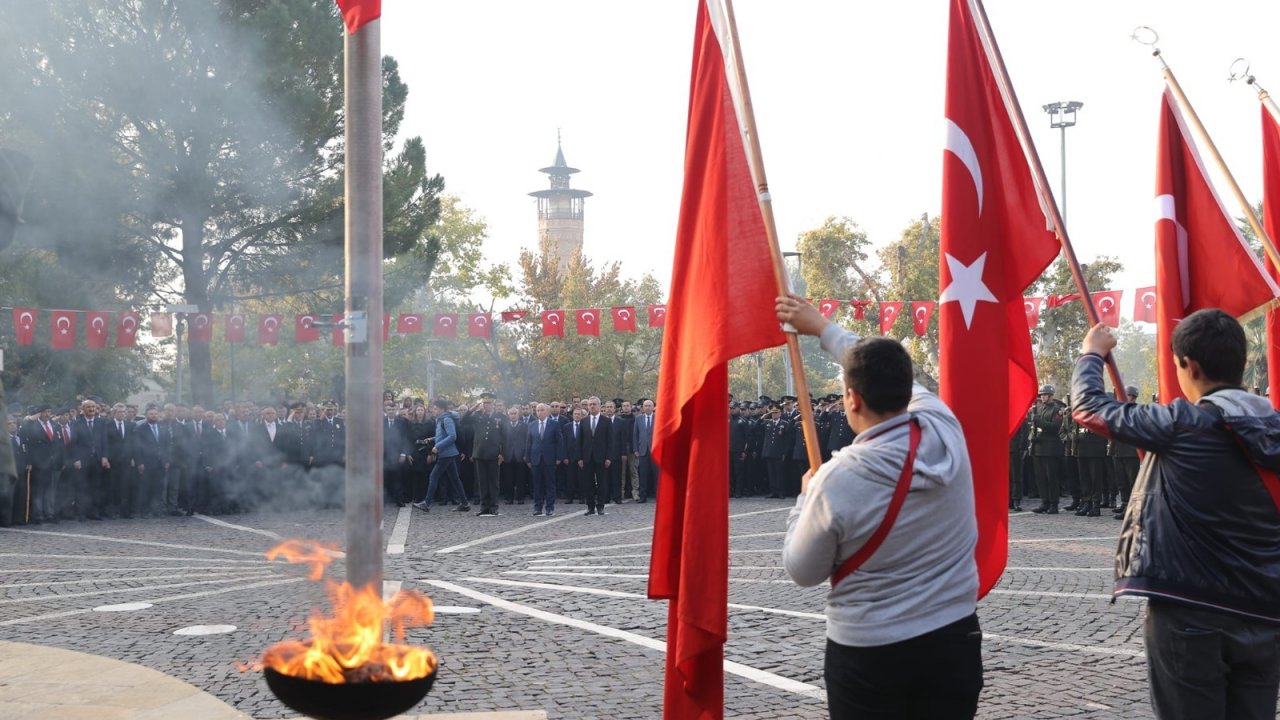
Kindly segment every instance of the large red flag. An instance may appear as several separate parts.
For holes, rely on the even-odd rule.
[[[650,598],[670,600],[664,690],[664,718],[719,718],[723,716],[723,648],[727,634],[728,540],[728,360],[785,342],[772,307],[777,293],[768,241],[744,147],[724,49],[730,39],[716,34],[727,25],[718,2],[699,2],[692,69],[683,191],[661,360],[653,454],[661,473],[648,591]]]
[[[89,311],[86,315],[86,345],[92,349],[101,349],[106,347],[109,331],[111,312]]]
[[[1267,234],[1275,243],[1280,235],[1280,218],[1276,217],[1280,210],[1280,126],[1264,106],[1262,110],[1263,142],[1263,222]],[[1267,358],[1268,370],[1268,393],[1273,407],[1280,409],[1280,312],[1269,310],[1266,317]],[[1266,265],[1273,278],[1280,280],[1280,271],[1267,258]]]
[[[189,333],[188,338],[189,342],[200,343],[209,343],[212,341],[214,322],[212,313],[197,313],[189,315]]]
[[[30,346],[33,342],[35,325],[39,310],[35,308],[14,308],[12,312],[17,344],[21,346]]]
[[[77,330],[77,312],[66,310],[54,310],[50,312],[51,320],[50,346],[54,349],[71,349],[75,347]]]
[[[320,336],[320,329],[315,326],[316,316],[312,314],[299,314],[295,316],[295,343],[311,343],[319,340]]]
[[[1123,290],[1091,292],[1095,307],[1102,323],[1112,328],[1118,328],[1120,317],[1120,306]]]
[[[1280,293],[1274,281],[1266,273],[1208,181],[1204,167],[1170,89],[1166,88],[1162,98],[1157,164],[1155,241],[1157,334],[1157,363],[1162,404],[1182,396],[1172,358],[1171,337],[1176,324],[1190,313],[1204,308],[1219,308],[1236,317],[1258,308]]]
[[[1156,307],[1156,289],[1154,285],[1148,287],[1138,288],[1135,292],[1133,319],[1134,322],[1146,322],[1153,323],[1157,322]]]
[[[580,309],[575,310],[577,325],[577,335],[599,336],[600,324],[600,311],[597,309]]]
[[[648,305],[648,323],[649,327],[665,327],[667,312],[667,304]]]
[[[614,331],[619,332],[634,333],[636,329],[635,307],[630,306],[611,307],[611,313],[613,320]]]
[[[224,338],[227,343],[244,343],[246,335],[246,317],[241,313],[233,313],[225,316]]]
[[[380,17],[381,11],[381,0],[337,0],[337,4],[342,13],[348,33],[353,34],[365,24]]]
[[[541,312],[542,324],[542,337],[555,336],[564,337],[564,310],[545,310]]]
[[[117,320],[116,337],[116,347],[134,347],[136,343],[136,334],[140,325],[140,314],[132,311],[126,311],[120,313]]]
[[[972,469],[978,537],[975,555],[979,573],[979,597],[984,596],[1000,578],[1007,561],[1008,441],[1037,393],[1036,373],[1023,294],[1054,258],[1060,246],[1047,221],[1025,152],[1015,131],[1010,111],[1016,102],[1002,93],[992,68],[992,50],[983,45],[970,0],[952,0],[949,31],[946,103],[946,147],[944,153],[940,256],[939,340],[940,344],[939,380],[940,396],[958,417],[964,431]]]

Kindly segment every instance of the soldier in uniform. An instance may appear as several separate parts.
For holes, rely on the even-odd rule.
[[[26,501],[25,490],[25,461],[22,444],[17,434],[18,426],[15,418],[9,416],[6,420],[6,433],[3,448],[0,448],[0,527],[7,527],[22,521],[22,514],[15,515],[15,509],[21,512],[25,510]],[[0,387],[0,408],[5,407],[2,387]],[[20,459],[22,467],[22,477],[18,475]]]
[[[480,508],[479,517],[498,516],[500,502],[499,469],[509,452],[506,447],[506,433],[503,426],[505,419],[494,412],[495,395],[491,392],[484,392],[480,394],[482,408],[467,415],[472,432],[472,444],[470,456],[475,460],[475,471],[479,488]]]
[[[830,427],[827,438],[827,443],[832,455],[852,443],[856,436],[855,432],[849,425],[841,398],[838,394],[832,394],[827,397],[831,402],[828,413],[830,417]]]
[[[1044,385],[1040,389],[1033,419],[1031,452],[1041,504],[1033,509],[1034,513],[1058,514],[1059,497],[1062,477],[1063,445],[1060,435],[1066,413],[1066,406],[1054,399],[1055,389],[1050,385]]]
[[[1023,491],[1022,461],[1029,441],[1030,433],[1030,424],[1022,421],[1019,425],[1010,441],[1009,452],[1009,511],[1022,511],[1021,502]]]
[[[743,494],[743,486],[745,482],[745,473],[747,455],[748,433],[749,428],[741,416],[741,404],[737,401],[732,401],[729,406],[729,497],[740,498]]]
[[[1114,519],[1122,520],[1129,501],[1132,489],[1138,473],[1140,461],[1136,447],[1112,439],[1107,450],[1112,460],[1115,481],[1120,499],[1115,508]],[[1134,403],[1138,402],[1138,387],[1129,385],[1126,389],[1126,394],[1129,402]]]
[[[325,507],[338,507],[344,500],[343,490],[344,476],[335,469],[345,466],[345,421],[337,416],[337,404],[332,400],[326,400],[322,405],[322,415],[311,424],[310,463],[311,468],[317,471],[312,477],[317,479]]]
[[[1080,483],[1077,516],[1099,517],[1107,473],[1107,439],[1074,423],[1076,437],[1075,451]]]
[[[770,498],[783,498],[785,475],[784,469],[792,443],[792,427],[790,422],[781,417],[781,406],[774,402],[769,409],[769,419],[765,421],[764,426],[761,455],[766,465]]]
[[[1059,434],[1063,442],[1062,489],[1073,500],[1063,509],[1072,512],[1079,510],[1083,503],[1080,491],[1078,454],[1077,449],[1078,431],[1079,427],[1069,412],[1063,416],[1062,428]],[[1070,397],[1065,404],[1069,407]]]

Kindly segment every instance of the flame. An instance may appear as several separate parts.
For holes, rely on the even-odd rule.
[[[385,602],[379,589],[369,585],[356,588],[345,582],[339,583],[328,580],[325,588],[334,612],[330,617],[314,610],[308,621],[311,638],[305,641],[287,640],[267,648],[260,663],[286,675],[329,683],[406,681],[423,677],[436,670],[437,660],[431,650],[404,645],[405,628],[429,625],[434,620],[431,599],[415,591],[401,591]],[[341,554],[334,545],[288,540],[267,551],[267,558],[311,565],[309,579],[321,580],[328,564]],[[382,633],[387,622],[391,624],[397,644],[382,643]]]

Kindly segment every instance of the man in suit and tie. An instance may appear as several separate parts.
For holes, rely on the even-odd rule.
[[[517,501],[522,505],[529,490],[527,456],[529,433],[529,426],[522,417],[519,406],[513,406],[506,411],[507,421],[504,425],[505,445],[508,451],[500,468],[500,491],[507,498],[506,503],[510,505]]]
[[[0,484],[6,487],[0,487],[0,527],[6,527],[24,522],[27,499],[27,476],[25,451],[18,433],[19,426],[17,417],[9,416],[6,420],[6,438],[4,448],[0,450]]]
[[[582,420],[586,414],[580,409],[574,409],[570,415],[568,420],[560,419],[561,429],[565,446],[564,461],[561,466],[564,470],[564,476],[567,500],[570,505],[580,501],[584,502],[581,477],[584,473],[580,465],[581,456]]]
[[[80,416],[70,426],[71,448],[67,464],[69,469],[64,469],[65,477],[73,478],[74,482],[63,491],[71,494],[72,510],[77,520],[99,520],[105,497],[104,491],[106,472],[102,465],[104,454],[103,442],[105,425],[98,417],[98,407],[95,401],[87,399],[80,404]]]
[[[200,464],[202,472],[193,490],[192,506],[196,511],[220,514],[228,509],[228,501],[226,491],[229,475],[233,470],[233,459],[230,452],[225,417],[221,413],[210,411],[205,414],[204,428],[200,435]]]
[[[51,508],[46,507],[54,475],[61,457],[62,441],[52,421],[52,406],[41,405],[33,408],[19,430],[18,434],[26,451],[26,470],[30,471],[29,523],[36,524],[43,522],[57,522]]]
[[[385,494],[395,502],[397,507],[402,508],[410,501],[406,480],[408,464],[411,451],[409,444],[407,424],[399,415],[399,408],[394,399],[384,399],[383,404],[384,411],[383,426],[383,466]]]
[[[134,509],[136,515],[151,517],[158,516],[163,509],[164,478],[171,461],[172,437],[161,424],[159,408],[153,403],[146,407],[144,419],[137,424],[133,437],[132,454],[138,486]]]
[[[641,402],[641,414],[636,417],[633,432],[632,449],[637,461],[639,496],[637,502],[645,503],[652,494],[656,499],[658,474],[651,452],[654,414],[654,402],[644,398]]]
[[[535,516],[553,516],[556,497],[556,468],[566,462],[566,452],[565,437],[557,419],[551,416],[551,406],[540,402],[535,408],[535,418],[528,426],[528,435],[526,455],[527,463],[532,475],[531,485]]]
[[[587,400],[588,416],[582,420],[580,433],[581,455],[578,464],[583,471],[581,481],[584,500],[588,506],[587,515],[605,515],[604,505],[610,499],[609,470],[615,455],[611,440],[612,432],[612,424],[610,418],[601,414],[601,403],[598,397],[593,396]]]
[[[111,408],[111,417],[105,424],[103,431],[103,454],[101,465],[106,472],[106,486],[105,499],[101,510],[109,517],[131,517],[135,501],[136,483],[130,472],[132,465],[132,435],[136,428],[135,423],[127,417],[127,408],[124,404],[118,403]]]
[[[284,449],[286,437],[281,431],[282,424],[278,422],[278,415],[274,406],[269,405],[260,411],[260,422],[250,426],[249,452],[253,462],[252,484],[246,490],[246,494],[256,504],[273,499],[277,494],[280,471],[285,456]]]

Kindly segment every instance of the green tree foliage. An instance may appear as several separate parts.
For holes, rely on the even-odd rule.
[[[1055,385],[1059,390],[1060,397],[1064,398],[1074,362],[1079,353],[1079,345],[1089,327],[1082,302],[1078,299],[1053,308],[1043,308],[1040,315],[1040,324],[1033,333],[1033,337],[1038,375],[1041,382]],[[1042,296],[1075,294],[1076,290],[1068,264],[1060,257],[1027,293]],[[1083,266],[1086,283],[1092,292],[1110,288],[1112,277],[1124,268],[1117,259],[1102,256]]]
[[[189,303],[207,312],[239,295],[302,292],[334,285],[342,269],[342,35],[335,5],[328,0],[211,0],[203,3],[166,0],[58,0],[30,5],[0,28],[0,94],[7,99],[0,117],[0,141],[30,154],[39,169],[28,214],[42,245],[60,253],[69,247],[86,267],[100,272],[99,260],[146,257],[134,270],[154,301]],[[384,178],[385,254],[397,257],[427,238],[438,213],[442,179],[427,174],[424,145],[415,137],[392,153],[408,90],[393,59],[383,61],[385,174]],[[206,402],[212,399],[212,359],[207,344],[189,346],[193,396]]]
[[[939,296],[940,218],[929,220],[925,216],[904,229],[899,239],[883,247],[878,254],[889,280],[884,287],[885,299],[908,301],[891,332],[893,336],[904,340],[917,366],[927,374],[936,377],[938,358],[938,333],[936,319],[931,319],[925,335],[921,337],[914,334],[910,301],[933,301]],[[870,331],[878,331],[878,325]]]

